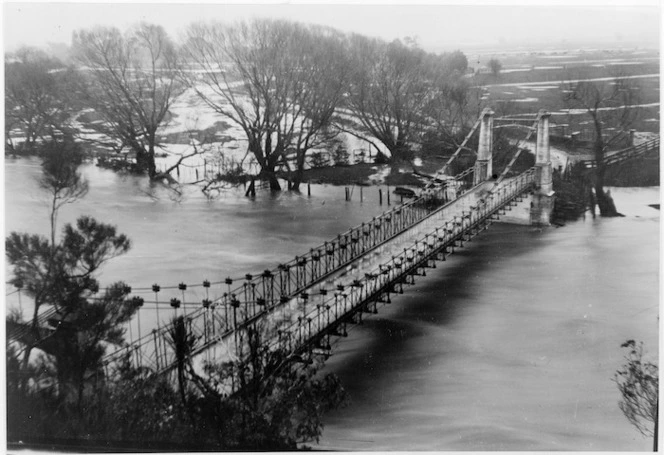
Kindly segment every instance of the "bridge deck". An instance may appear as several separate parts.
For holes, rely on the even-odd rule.
[[[282,279],[293,280],[292,269],[280,276],[265,276],[258,286],[244,283],[240,290],[246,294],[241,302],[236,293],[223,296],[217,304],[188,317],[189,329],[199,339],[194,351],[194,364],[200,367],[206,359],[219,361],[243,358],[247,355],[242,330],[250,325],[258,325],[270,345],[293,354],[321,345],[321,341],[336,331],[340,325],[393,291],[395,286],[400,286],[407,275],[415,273],[440,254],[445,254],[459,242],[486,226],[493,215],[534,185],[536,171],[532,169],[520,176],[497,183],[484,181],[446,204],[430,205],[426,211],[413,218],[398,232],[363,243],[351,233],[348,243],[341,242],[336,246],[345,245],[349,251],[354,243],[358,246],[354,257],[331,270],[324,268],[325,255],[317,257],[312,251],[307,262],[293,264],[305,272],[301,287],[294,283],[295,292],[287,293],[289,289]],[[175,366],[175,354],[168,342],[166,333],[154,333],[120,353],[130,353],[136,362],[157,371],[168,372]],[[393,218],[405,210],[414,210],[413,204],[404,204],[387,213]],[[252,293],[271,298],[261,306]],[[358,234],[371,239],[371,229],[361,229]],[[439,189],[430,189],[429,201],[436,200],[432,195],[440,195]],[[374,219],[370,225],[375,230],[381,230]],[[382,223],[389,223],[390,217],[379,217]],[[275,300],[275,292],[285,291]]]
[[[377,303],[387,298],[390,293],[396,291],[395,287],[407,282],[407,277],[418,274],[435,260],[440,259],[472,236],[488,226],[496,213],[513,202],[525,192],[533,188],[536,171],[532,170],[516,178],[505,180],[497,185],[493,182],[484,182],[442,208],[425,220],[391,241],[370,257],[362,259],[357,268],[351,267],[337,276],[341,284],[332,295],[318,295],[315,302],[307,302],[307,307],[297,303],[284,309],[279,318],[274,318],[273,327],[278,328],[272,338],[272,347],[295,354],[314,348],[329,347],[329,335],[338,333],[339,325],[348,322],[356,314],[375,311]]]
[[[383,255],[395,253],[397,246],[408,242],[419,230],[408,233],[416,225],[430,226],[434,215],[440,216],[440,210],[446,201],[463,194],[467,186],[468,177],[472,178],[472,172],[464,172],[458,177],[428,189],[416,199],[399,205],[366,223],[340,234],[336,238],[285,264],[280,264],[278,268],[256,276],[248,275],[242,284],[231,290],[232,281],[228,280],[228,291],[213,301],[208,306],[186,314],[191,332],[202,340],[196,352],[201,352],[228,339],[234,340],[234,332],[270,315],[278,314],[283,316],[282,324],[288,323],[286,315],[296,311],[299,303],[306,310],[306,301],[317,302],[320,296],[341,286],[347,286],[363,276],[361,271],[378,263]],[[164,339],[168,334],[168,327],[163,327],[158,331],[147,335],[133,345],[111,354],[105,361],[110,362],[132,351],[138,363],[156,370],[169,369],[172,365],[173,354]]]

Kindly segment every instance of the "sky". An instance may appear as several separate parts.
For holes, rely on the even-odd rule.
[[[231,22],[256,17],[278,17],[331,26],[346,32],[356,32],[389,40],[415,36],[423,48],[434,51],[472,48],[476,46],[486,46],[557,45],[564,42],[569,45],[597,43],[608,44],[633,44],[652,47],[659,45],[659,30],[660,12],[658,0],[551,1],[520,1],[498,0],[479,2],[424,2],[407,4],[390,2],[372,3],[368,1],[340,3],[283,2],[203,3],[113,3],[3,2],[3,30],[5,51],[10,52],[23,45],[44,46],[48,43],[70,43],[73,30],[100,25],[112,25],[123,29],[140,21],[162,24],[175,38],[190,22],[215,20]]]

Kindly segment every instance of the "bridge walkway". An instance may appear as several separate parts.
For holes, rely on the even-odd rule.
[[[337,286],[332,295],[319,294],[315,302],[309,302],[308,307],[290,308],[285,319],[289,322],[283,325],[284,319],[275,319],[271,347],[293,354],[300,354],[313,349],[329,349],[329,336],[339,335],[339,325],[351,322],[355,315],[361,316],[362,312],[376,312],[376,304],[389,301],[389,293],[402,292],[402,285],[410,282],[410,276],[424,274],[425,269],[434,266],[435,261],[442,260],[457,248],[490,225],[495,218],[521,200],[525,193],[534,189],[537,176],[534,168],[516,177],[497,183],[490,181],[480,183],[459,198],[447,204],[424,222],[417,225],[385,246],[382,252],[374,258],[359,271],[349,270],[350,285]]]
[[[420,274],[436,260],[441,259],[489,225],[495,215],[520,199],[526,191],[533,189],[537,171],[533,168],[517,177],[498,182],[482,182],[452,201],[438,208],[418,223],[345,266],[307,287],[299,293],[253,321],[259,328],[271,349],[279,349],[291,355],[299,355],[317,350],[329,349],[330,337],[345,331],[345,326],[364,311],[375,311],[378,303],[389,299],[389,293],[399,291],[413,274]],[[232,324],[216,336],[206,337],[212,330],[209,316],[203,334],[198,336],[201,342],[192,353],[194,366],[199,369],[212,358],[216,361],[245,359],[249,355],[241,328],[248,326],[247,322],[252,312],[250,307],[225,306],[232,317],[225,319]],[[165,349],[160,356],[161,372],[169,372],[175,365],[175,356],[171,349]]]
[[[299,304],[305,305],[310,294],[323,292],[347,285],[362,274],[358,271],[370,266],[380,257],[411,238],[405,232],[428,219],[449,201],[462,196],[472,184],[473,168],[427,189],[414,199],[398,205],[368,222],[347,231],[287,263],[257,275],[247,274],[241,284],[233,288],[234,280],[226,279],[227,289],[223,293],[218,289],[218,296],[213,299],[204,299],[196,310],[187,312],[185,307],[183,314],[189,325],[190,332],[201,341],[195,352],[203,352],[225,340],[235,340],[235,332],[255,323],[270,314],[287,314],[289,310]],[[139,365],[159,372],[173,368],[174,353],[168,342],[170,323],[141,337],[135,343],[111,353],[103,360],[107,365],[128,355]],[[427,226],[434,221],[429,219]]]

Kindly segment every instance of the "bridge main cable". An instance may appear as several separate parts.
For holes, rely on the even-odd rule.
[[[229,288],[234,280],[227,280],[228,292],[187,314],[186,317],[193,335],[205,339],[205,345],[212,345],[232,335],[234,331],[244,328],[284,305],[306,289],[320,282],[427,218],[443,203],[463,192],[466,186],[464,179],[471,173],[472,169],[460,174],[457,180],[438,183],[435,187],[426,189],[417,198],[397,206],[366,223],[356,226],[289,262],[257,275],[247,274],[243,284],[233,289]],[[166,325],[142,337],[132,344],[109,354],[103,362],[110,363],[134,351],[140,364],[160,371],[173,362],[162,340],[168,336],[169,326]],[[224,311],[210,311],[216,308]]]
[[[364,312],[374,313],[378,303],[389,302],[389,294],[398,292],[396,288],[406,282],[408,276],[423,275],[425,268],[431,267],[431,261],[444,260],[446,255],[451,253],[457,245],[461,246],[473,236],[489,226],[497,213],[514,203],[525,192],[534,189],[538,171],[533,167],[517,177],[503,182],[500,187],[486,193],[488,182],[480,183],[461,197],[477,197],[477,203],[463,210],[468,205],[457,199],[449,204],[463,206],[449,220],[429,231],[398,254],[364,274],[364,277],[355,280],[348,286],[338,288],[332,295],[322,296],[318,304],[309,306],[309,311],[304,311],[289,325],[280,327],[273,338],[268,343],[271,350],[278,350],[285,356],[296,357],[318,349],[330,349],[329,337],[339,335],[342,331],[338,328]]]

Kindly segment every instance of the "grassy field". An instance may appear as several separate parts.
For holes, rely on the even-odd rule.
[[[483,90],[483,102],[493,107],[499,115],[530,114],[534,117],[539,109],[545,109],[553,113],[552,124],[568,124],[573,129],[582,130],[587,121],[584,115],[565,115],[564,111],[567,107],[563,101],[562,90],[569,84],[564,81],[591,79],[611,79],[619,77],[629,77],[631,83],[639,88],[640,96],[640,103],[646,105],[641,108],[641,118],[633,127],[640,131],[659,132],[659,54],[656,50],[631,50],[555,51],[545,52],[497,53],[489,56],[499,59],[503,64],[503,69],[497,77],[491,74],[478,74],[472,77],[473,82]],[[489,55],[485,55],[482,59],[487,60]]]

